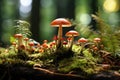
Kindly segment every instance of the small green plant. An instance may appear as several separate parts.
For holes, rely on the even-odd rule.
[[[27,21],[20,20],[16,20],[15,31],[16,34],[21,34],[25,37],[30,37],[31,36],[30,25]]]
[[[120,53],[120,44],[119,46],[120,42],[120,28],[117,26],[113,26],[106,24],[102,18],[98,17],[100,15],[92,15],[92,17],[96,20],[97,24],[97,31],[100,33],[97,33],[100,38],[102,39],[102,43],[104,44],[106,50],[112,53],[113,57],[114,56],[118,53]]]
[[[90,40],[88,41],[92,41],[95,37],[99,37],[101,40],[102,41],[101,44],[104,45],[104,50],[109,52],[113,57],[120,57],[119,54],[120,56],[120,44],[119,46],[120,42],[120,27],[118,26],[113,26],[108,24],[101,18],[99,14],[95,15],[93,14],[91,15],[96,22],[96,28],[95,30],[91,29],[91,26],[86,26],[79,23],[76,24],[75,29],[78,29],[76,30],[80,33],[81,37],[85,37],[86,38]]]

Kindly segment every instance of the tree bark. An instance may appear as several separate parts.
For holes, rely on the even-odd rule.
[[[96,0],[97,1],[91,0],[91,6],[90,4],[91,10],[91,14],[95,14],[95,16],[98,12],[98,1]],[[93,26],[93,29],[96,29],[96,21],[92,18],[91,24],[89,24]]]
[[[2,4],[3,0],[0,0],[0,35],[2,34],[2,21],[3,23],[2,14],[2,6],[3,2]],[[2,36],[0,36],[0,46],[1,46],[2,40],[1,42]]]
[[[39,41],[40,35],[39,34],[39,30],[40,16],[40,0],[33,0],[32,5],[31,18],[31,26],[32,38],[36,40],[37,41]]]

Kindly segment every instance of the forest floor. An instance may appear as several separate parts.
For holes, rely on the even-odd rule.
[[[104,71],[99,72],[101,73],[94,74],[88,77],[84,77],[77,74],[71,74],[73,73],[65,74],[59,73],[55,71],[51,71],[50,69],[45,69],[40,67],[20,66],[8,66],[0,65],[0,80],[114,80],[112,79],[116,80],[120,80],[120,74],[119,72],[114,70],[115,71],[106,71],[108,70]]]

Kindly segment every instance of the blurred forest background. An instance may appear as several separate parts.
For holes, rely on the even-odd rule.
[[[100,15],[104,20],[107,23],[114,26],[120,26],[120,0],[0,0],[0,46],[3,46],[10,43],[10,37],[13,36],[14,32],[13,28],[14,26],[15,20],[24,20],[29,22],[31,26],[32,38],[37,41],[41,43],[44,39],[46,39],[50,41],[52,40],[53,36],[57,34],[57,28],[54,28],[50,26],[50,22],[55,19],[58,18],[67,18],[71,20],[75,20],[85,25],[92,25],[94,29],[96,26],[96,22],[92,19],[91,14],[95,14],[99,12]],[[64,32],[75,28],[73,27],[69,28],[64,28]]]

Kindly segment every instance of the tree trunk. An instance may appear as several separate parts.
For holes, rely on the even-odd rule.
[[[40,14],[39,16],[40,12],[40,0],[33,0],[32,5],[31,18],[31,26],[32,38],[36,40],[37,41],[39,41],[40,36],[39,33],[39,28],[40,18]]]
[[[90,4],[91,8],[91,14],[95,14],[95,16],[98,12],[98,1],[96,0],[97,1],[91,0],[91,6]],[[96,21],[92,18],[91,24],[89,24],[93,26],[93,29],[96,29]]]
[[[0,35],[2,34],[2,21],[3,23],[2,14],[2,4],[3,0],[0,0]],[[1,46],[2,40],[1,42],[2,36],[0,36],[0,46]]]

